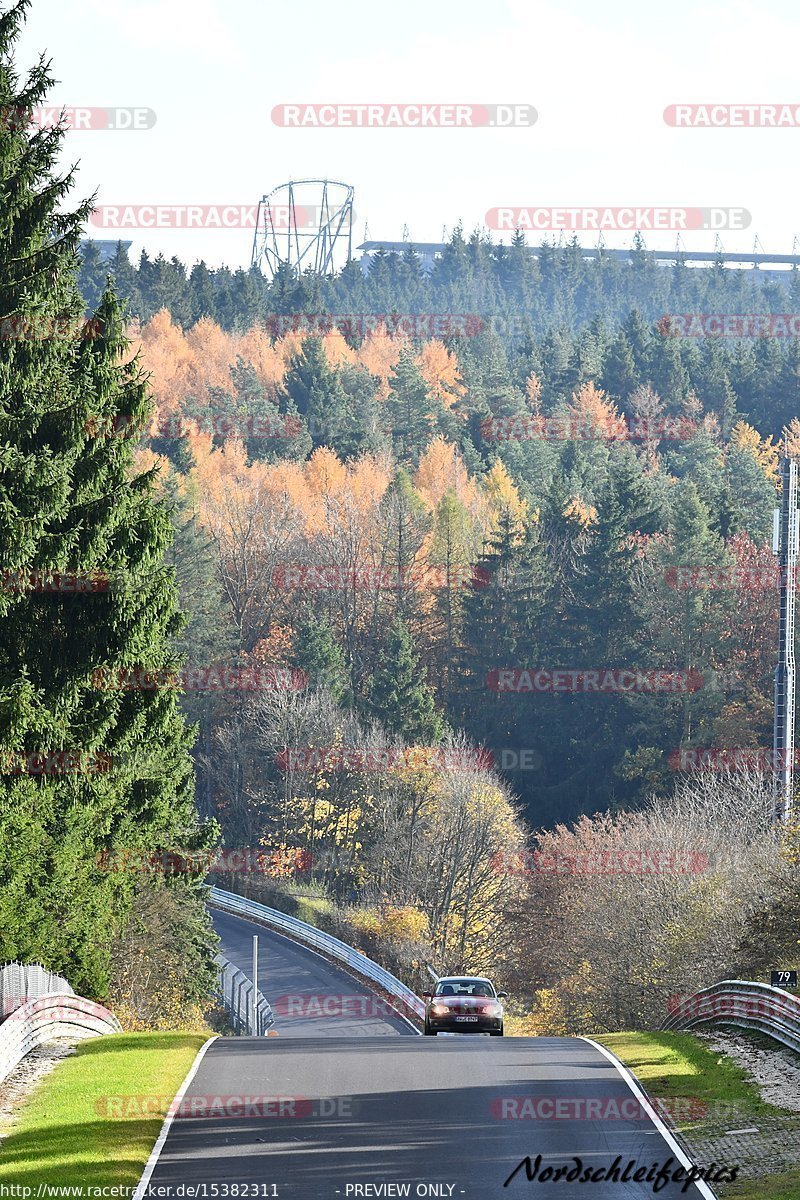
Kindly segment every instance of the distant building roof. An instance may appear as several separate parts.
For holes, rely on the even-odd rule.
[[[668,251],[644,249],[647,255],[657,261],[669,262],[682,258],[685,262],[737,264],[759,266],[791,266],[800,267],[800,254],[778,254],[712,251],[692,251],[677,249]],[[402,254],[410,248],[426,258],[442,253],[449,243],[369,240],[357,247],[368,255],[380,251]],[[633,250],[604,247],[589,247],[579,246],[579,250],[583,257],[596,257],[601,253],[605,256],[623,261],[630,259]],[[525,247],[531,255],[537,256],[540,248],[536,246]]]
[[[388,252],[402,253],[409,249],[422,253],[441,253],[448,243],[435,242],[383,241],[367,240],[357,248],[369,252],[375,252],[382,249]]]

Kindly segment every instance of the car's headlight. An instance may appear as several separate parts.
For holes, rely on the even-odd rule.
[[[447,1006],[440,1004],[433,1004],[431,1008],[432,1015],[446,1015],[448,1011]]]
[[[498,1002],[491,1002],[483,1006],[482,1011],[485,1014],[499,1016],[502,1012],[502,1005]]]

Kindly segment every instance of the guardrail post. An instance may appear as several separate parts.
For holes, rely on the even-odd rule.
[[[252,978],[253,984],[251,1034],[258,1037],[259,1032],[258,1025],[257,1002],[258,988],[258,935],[253,935],[252,944]]]

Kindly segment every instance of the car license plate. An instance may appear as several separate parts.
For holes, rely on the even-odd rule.
[[[479,1019],[478,1016],[456,1016],[455,1019],[458,1022],[478,1022]]]

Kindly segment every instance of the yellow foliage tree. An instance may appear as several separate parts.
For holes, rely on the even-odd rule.
[[[574,521],[584,529],[586,529],[596,521],[597,515],[597,511],[594,506],[588,504],[579,497],[574,497],[568,501],[563,510],[563,515],[570,520]]]
[[[189,331],[186,336],[187,342],[192,352],[192,359],[188,373],[187,381],[190,392],[203,400],[207,395],[209,388],[215,387],[230,391],[231,385],[230,368],[237,362],[233,338],[210,318],[202,318]]]
[[[573,422],[581,427],[585,426],[588,433],[607,439],[624,439],[627,435],[627,425],[613,403],[607,399],[606,394],[591,381],[586,381],[572,397],[567,409]]]
[[[143,367],[151,375],[152,387],[159,414],[172,414],[178,412],[187,393],[189,376],[194,362],[194,351],[180,327],[174,323],[170,314],[166,309],[162,309],[140,328],[134,338],[135,347],[141,350]]]
[[[355,364],[358,359],[356,352],[348,344],[340,330],[334,329],[322,338],[323,349],[330,367],[334,369],[345,364]]]
[[[779,448],[773,444],[771,437],[762,438],[756,429],[743,421],[739,421],[732,429],[730,444],[748,453],[759,465],[767,478],[773,483],[777,483],[778,477],[777,469]]]
[[[536,373],[531,373],[526,380],[525,388],[525,392],[529,408],[534,415],[540,415],[541,411],[541,402],[542,384]]]
[[[584,960],[573,974],[560,980],[554,988],[539,989],[535,992],[533,1009],[523,1017],[508,1017],[509,1030],[516,1036],[574,1036],[578,1034],[596,1032],[597,1022],[592,1009],[592,969],[590,964]]]
[[[469,509],[473,507],[478,497],[477,488],[469,476],[458,448],[440,435],[432,440],[423,454],[414,477],[415,488],[430,510],[434,511],[447,491],[453,492],[462,504]]]
[[[429,394],[450,409],[459,398],[465,394],[467,390],[461,378],[456,358],[439,339],[432,339],[424,344],[416,362],[420,372],[428,387]]]
[[[358,355],[361,365],[379,381],[379,394],[384,401],[389,396],[389,381],[393,369],[399,360],[401,352],[408,342],[406,335],[389,336],[384,325],[380,324],[374,332],[370,331],[363,342]]]
[[[781,443],[784,454],[788,457],[796,459],[800,459],[800,419],[794,416],[788,426],[784,428],[782,441]]]
[[[488,500],[490,511],[490,522],[492,527],[496,529],[502,515],[507,514],[518,535],[522,534],[529,515],[527,502],[522,499],[502,460],[497,459],[482,481],[482,488]],[[533,513],[531,519],[538,519],[538,513]]]
[[[271,396],[274,392],[276,387],[282,381],[285,370],[285,363],[283,354],[273,343],[267,328],[263,326],[253,326],[235,340],[235,355],[240,356],[244,362],[253,368],[259,381]]]
[[[304,468],[306,481],[311,492],[321,497],[339,495],[347,487],[348,473],[346,466],[340,460],[334,451],[327,447],[319,447],[313,453]]]

